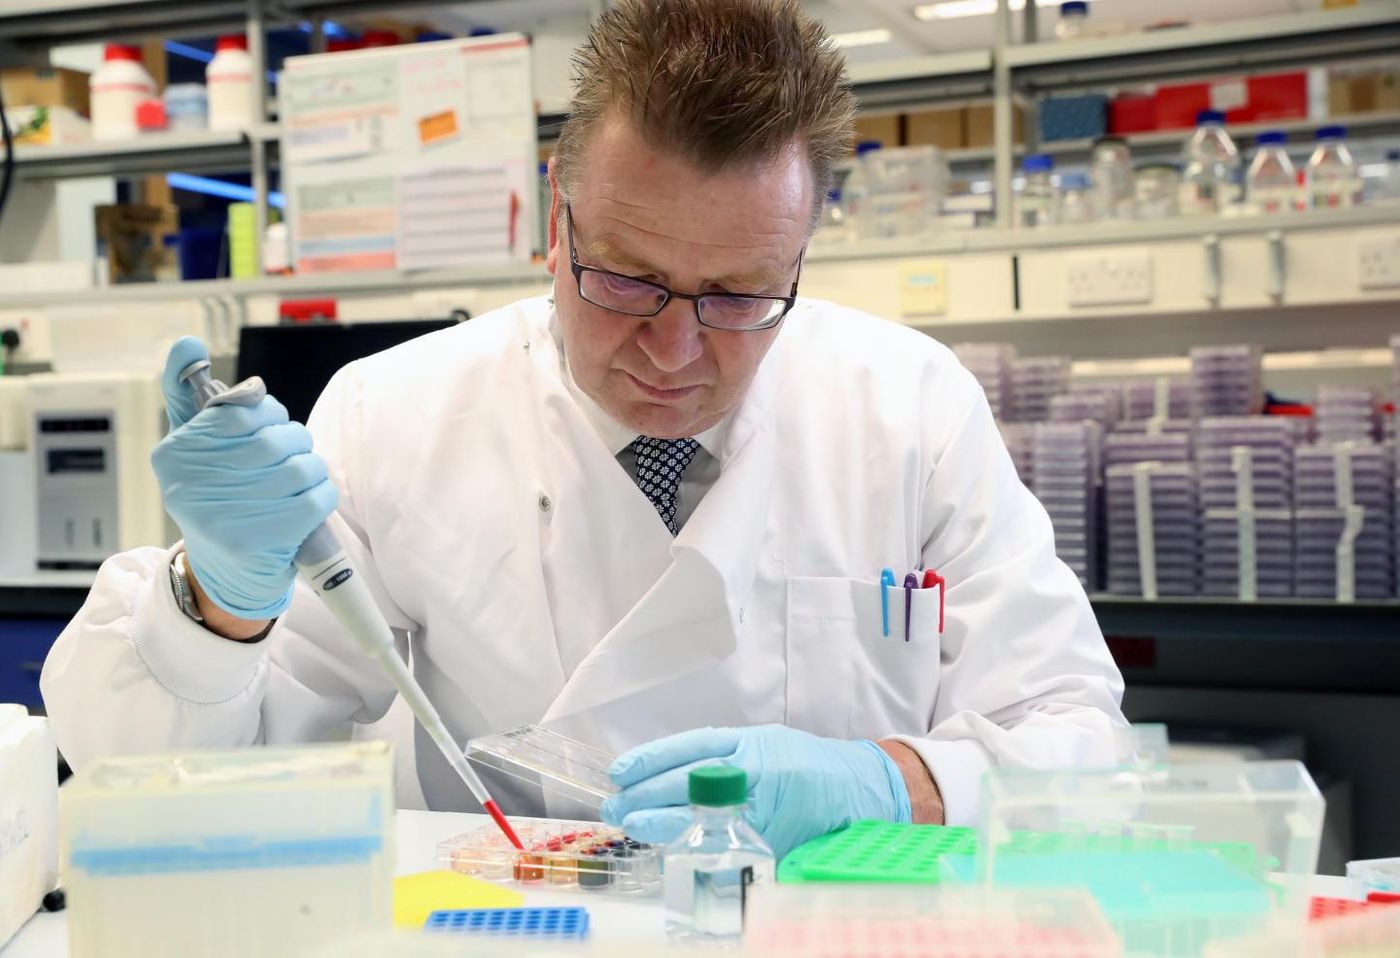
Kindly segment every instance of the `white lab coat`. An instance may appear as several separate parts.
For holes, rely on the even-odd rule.
[[[697,726],[779,723],[837,738],[904,736],[935,774],[952,825],[975,821],[979,778],[991,764],[1106,764],[1112,757],[1123,685],[1079,583],[1056,556],[1046,512],[1018,480],[979,386],[944,346],[910,329],[831,304],[804,300],[789,317],[726,430],[719,477],[674,540],[567,390],[551,305],[534,298],[353,364],[332,379],[309,423],[341,493],[338,526],[412,657],[413,670],[459,740],[538,721],[612,751]],[[146,548],[113,557],[45,663],[41,685],[62,752],[78,767],[101,755],[149,749],[325,739],[384,715],[394,693],[304,586],[266,641],[242,645],[210,634],[178,612],[168,582],[169,549]],[[934,568],[947,578],[945,633],[937,634],[937,590],[913,593],[908,642],[902,588],[889,595],[890,636],[883,636],[879,575]],[[472,800],[420,735],[417,766],[430,808],[468,808]]]

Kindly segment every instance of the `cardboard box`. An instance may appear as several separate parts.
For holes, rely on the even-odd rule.
[[[966,111],[962,108],[944,108],[912,112],[905,115],[904,145],[912,146],[929,145],[945,150],[958,149],[966,146]]]
[[[854,145],[869,141],[879,142],[883,148],[891,148],[903,145],[901,127],[901,117],[898,113],[872,116],[863,115],[856,118]]]
[[[985,148],[994,146],[994,108],[990,103],[969,105],[964,109],[965,119],[965,146],[972,148]],[[1020,144],[1024,142],[1024,108],[1017,104],[1013,105],[1012,132],[1013,143]]]
[[[50,67],[8,67],[0,71],[0,89],[7,109],[21,106],[66,107],[83,116],[90,116],[89,75],[79,71]]]
[[[90,142],[92,138],[90,121],[67,107],[24,106],[11,108],[7,104],[6,113],[16,145],[58,145]]]
[[[110,280],[112,284],[154,281],[164,253],[164,237],[178,232],[178,209],[172,205],[156,206],[126,204],[95,206],[96,237],[100,246],[105,249]]]
[[[1360,113],[1400,110],[1400,70],[1370,69],[1361,71],[1332,71],[1329,75],[1329,116],[1338,117]]]

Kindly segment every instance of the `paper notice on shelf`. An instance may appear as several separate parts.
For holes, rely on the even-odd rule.
[[[398,66],[391,61],[356,60],[344,65],[317,63],[314,68],[284,71],[282,83],[283,137],[284,162],[303,164],[351,158],[396,149],[399,138],[400,91]]]
[[[434,169],[403,175],[399,183],[398,268],[405,270],[424,270],[456,267],[502,265],[510,262],[519,216],[519,204],[505,164],[474,164]]]
[[[396,265],[395,246],[399,215],[392,176],[336,176],[323,173],[316,181],[297,186],[295,198],[299,226],[296,232],[296,268],[301,274],[358,270],[391,269]]]

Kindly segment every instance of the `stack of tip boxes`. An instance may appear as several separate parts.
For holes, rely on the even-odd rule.
[[[993,770],[984,780],[976,861],[943,860],[963,877],[999,888],[1085,888],[1092,894],[1123,942],[1125,956],[1197,958],[1209,942],[1254,933],[1280,922],[1302,929],[1306,923],[1323,819],[1323,799],[1302,765],[1296,762],[1260,762],[1228,765],[1202,765],[1094,771]]]
[[[293,956],[353,931],[390,927],[392,895],[392,754],[387,744],[375,742],[290,748],[258,747],[184,754],[114,758],[85,768],[60,790],[61,845],[72,958],[158,958],[182,956]]]

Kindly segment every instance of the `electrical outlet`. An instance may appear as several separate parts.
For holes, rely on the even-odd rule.
[[[1400,233],[1384,235],[1373,235],[1360,238],[1358,242],[1360,288],[1365,289],[1380,289],[1400,286]]]
[[[945,262],[937,260],[913,260],[902,262],[899,267],[900,287],[900,313],[905,318],[944,315],[947,310],[947,271]]]
[[[1087,306],[1150,303],[1152,299],[1152,255],[1147,249],[1135,249],[1080,254],[1067,257],[1067,291],[1069,306]]]

